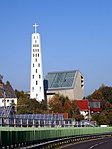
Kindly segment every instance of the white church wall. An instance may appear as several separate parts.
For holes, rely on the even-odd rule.
[[[41,49],[40,34],[38,33],[36,33],[36,29],[35,28],[35,33],[32,34],[32,42],[31,57],[31,73],[30,88],[30,98],[34,98],[39,101],[42,101],[44,98],[44,94],[43,79],[42,64],[42,58]],[[35,26],[37,27],[36,24]]]

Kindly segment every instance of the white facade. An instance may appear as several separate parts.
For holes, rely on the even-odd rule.
[[[8,96],[5,100],[6,100],[6,107],[8,106],[12,106],[11,105],[13,102],[16,106],[17,104],[17,98],[11,98],[9,97],[8,99]],[[0,98],[0,107],[4,107],[4,102],[4,98]]]
[[[35,29],[35,33],[32,34],[32,41],[31,56],[31,78],[30,82],[31,80],[30,85],[30,97],[31,99],[35,98],[36,100],[41,101],[44,99],[44,95],[43,80],[42,64],[41,44],[40,41],[40,34],[36,32],[36,28],[37,26],[36,24],[34,25]]]

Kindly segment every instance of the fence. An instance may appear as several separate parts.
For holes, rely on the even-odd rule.
[[[95,124],[91,122],[84,120],[77,122],[79,121],[75,121],[72,119],[63,120],[65,119],[62,120],[48,119],[43,120],[45,119],[29,119],[23,118],[25,119],[19,118],[0,118],[0,126],[5,126],[20,127],[74,127],[72,126],[77,127],[86,127],[90,126],[91,127],[95,127]]]
[[[13,145],[14,146],[24,146],[30,144],[35,144],[59,138],[70,137],[75,136],[79,136],[89,134],[97,134],[108,133],[112,132],[112,127],[103,128],[99,127],[83,127],[85,128],[80,127],[78,128],[74,127],[60,128],[30,128],[24,127],[26,128],[20,127],[0,127],[0,148],[5,147]]]

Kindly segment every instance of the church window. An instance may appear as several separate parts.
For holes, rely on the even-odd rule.
[[[36,97],[38,97],[38,94],[36,94]]]
[[[37,40],[35,40],[35,43],[37,43]]]
[[[34,87],[32,87],[32,91],[34,91]]]
[[[34,68],[34,64],[33,62],[33,66]]]
[[[34,58],[34,53],[33,56]]]
[[[37,58],[36,57],[35,62],[37,62]]]
[[[41,75],[39,75],[39,80],[41,77]]]
[[[35,40],[35,35],[34,38]]]
[[[34,80],[34,75],[32,76],[33,78]]]
[[[36,68],[36,72],[37,74],[37,70]]]
[[[33,44],[33,47],[39,47],[39,44]]]
[[[39,89],[41,93],[41,86]]]
[[[39,48],[38,51],[39,53]]]
[[[38,56],[39,58],[39,53]]]
[[[40,67],[40,63],[38,63],[38,67]]]
[[[36,85],[38,85],[38,81],[36,81]]]
[[[35,57],[37,57],[37,54],[35,54]]]

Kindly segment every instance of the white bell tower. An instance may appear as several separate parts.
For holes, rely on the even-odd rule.
[[[36,24],[33,25],[33,26],[35,30],[34,34],[33,32],[32,35],[32,41],[31,56],[31,73],[30,88],[30,97],[31,99],[35,98],[37,101],[41,101],[44,100],[44,94],[43,79],[42,64],[42,59],[41,48],[40,35],[41,34],[37,33],[37,29],[38,25]]]

